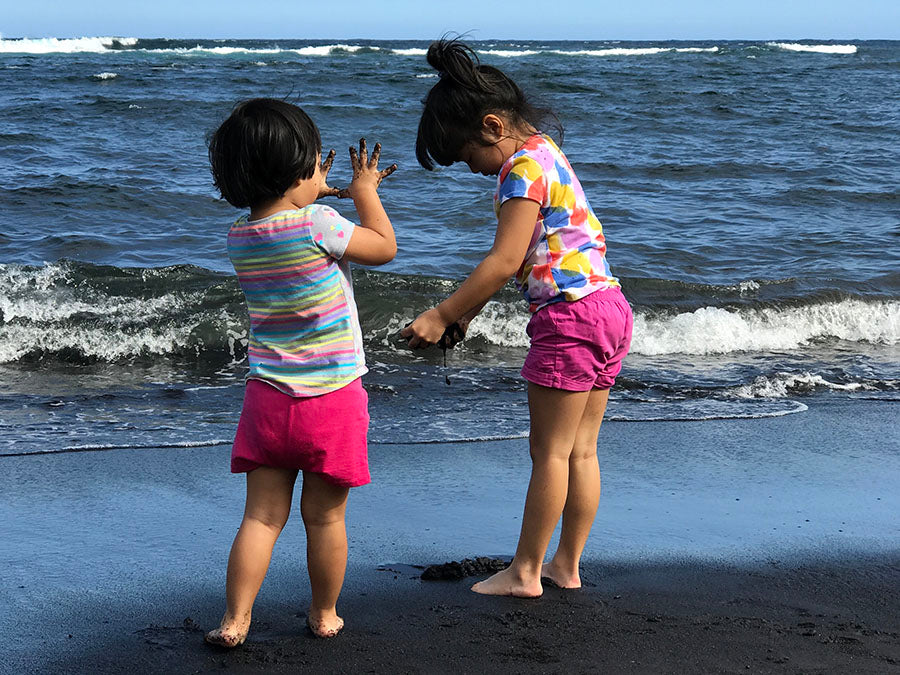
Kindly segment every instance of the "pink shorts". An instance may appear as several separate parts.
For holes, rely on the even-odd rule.
[[[367,433],[369,420],[367,393],[358,378],[342,388],[319,396],[307,397],[293,397],[260,380],[251,379],[247,383],[242,411],[232,451],[231,471],[235,473],[251,471],[261,466],[295,469],[322,474],[327,482],[346,487],[360,486],[370,482],[367,454]]]
[[[525,379],[535,384],[557,389],[576,391],[611,388],[622,367],[622,362],[631,344],[633,319],[630,306],[619,288],[614,287],[604,290],[598,290],[578,300],[558,302],[539,309],[528,322],[527,333],[531,339],[531,346],[521,372]]]

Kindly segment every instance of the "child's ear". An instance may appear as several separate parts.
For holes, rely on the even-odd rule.
[[[482,120],[482,133],[486,140],[496,142],[504,137],[505,127],[505,123],[501,117],[493,113],[487,113]]]

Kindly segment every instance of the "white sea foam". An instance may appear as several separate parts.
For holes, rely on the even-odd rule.
[[[407,56],[425,56],[427,53],[427,49],[421,48],[408,48],[406,49],[391,49],[391,52],[398,55]]]
[[[512,305],[492,301],[487,304],[481,312],[471,323],[467,334],[469,338],[479,337],[493,344],[508,347],[528,347],[529,339],[525,331],[530,316],[520,308],[521,304]]]
[[[610,48],[587,50],[551,50],[550,53],[567,56],[595,56],[599,57],[614,56],[646,56],[669,52],[682,53],[715,53],[719,51],[719,47],[715,46],[713,47],[693,47],[679,48],[657,47],[625,48]]]
[[[336,51],[344,51],[354,53],[363,49],[366,47],[356,45],[342,44],[331,44],[333,45],[313,46],[305,47],[295,50],[297,54],[308,56],[327,56]]]
[[[647,47],[645,48],[612,48],[592,50],[551,50],[551,53],[567,56],[638,56],[653,55],[674,50],[669,48],[655,47]]]
[[[730,393],[737,398],[746,399],[769,398],[785,398],[803,392],[821,388],[837,391],[856,391],[875,388],[860,382],[844,384],[829,381],[824,376],[808,372],[792,373],[780,372],[770,376],[759,376],[752,382],[732,389]]]
[[[102,72],[93,75],[93,78],[101,81],[106,80],[114,79],[118,77],[118,74],[114,72]]]
[[[257,48],[229,47],[225,46],[219,47],[208,47],[198,45],[194,47],[156,49],[147,51],[154,53],[161,53],[180,54],[180,55],[201,53],[218,55],[251,54],[278,54],[286,52],[295,51],[276,48]]]
[[[233,353],[243,336],[233,335],[230,326],[239,325],[239,320],[222,308],[214,312],[191,312],[202,303],[202,292],[170,293],[153,298],[106,295],[98,292],[88,295],[72,286],[68,280],[70,271],[66,263],[55,263],[28,271],[14,265],[0,265],[0,363],[13,362],[34,351],[58,352],[69,350],[107,361],[149,354],[166,355],[194,344],[193,331],[199,324],[211,322],[220,325]],[[179,317],[178,321],[156,322],[159,316]]]
[[[715,399],[701,399],[689,401],[671,401],[647,407],[647,403],[623,413],[610,407],[604,419],[608,421],[629,421],[652,422],[683,421],[704,421],[734,419],[758,419],[780,417],[804,412],[808,410],[808,406],[796,400],[779,400],[776,405],[771,401],[755,401],[749,405],[743,402]]]
[[[117,43],[122,46],[134,46],[137,42],[138,38],[98,37],[84,37],[80,38],[0,39],[0,53],[17,53],[38,54],[61,53],[97,52],[106,52]]]
[[[72,350],[105,361],[111,361],[146,354],[166,355],[187,344],[192,327],[186,323],[178,326],[171,325],[156,329],[146,327],[135,331],[112,330],[82,324],[75,326],[43,326],[7,324],[0,327],[0,363],[13,362],[32,352],[43,351],[54,353],[66,350]]]
[[[75,445],[58,448],[45,448],[15,452],[6,452],[0,451],[0,456],[56,454],[95,451],[104,451],[133,449],[184,448],[184,449],[222,445],[230,445],[234,439],[203,439],[205,440],[172,442],[168,441],[161,441],[157,443],[139,443],[125,444],[107,443]]]
[[[201,350],[203,344],[198,344],[193,334],[198,325],[214,322],[226,333],[231,356],[235,357],[239,343],[243,349],[247,338],[226,327],[238,323],[237,319],[223,310],[214,315],[197,313],[181,317],[177,320],[156,325],[147,323],[147,317],[154,317],[149,306],[146,314],[140,322],[128,323],[129,312],[114,317],[115,321],[105,325],[98,321],[54,324],[16,323],[0,325],[0,363],[14,362],[31,353],[38,352],[56,353],[70,351],[103,361],[113,361],[140,356],[154,355],[163,356],[187,349]]]
[[[87,300],[77,297],[67,282],[70,273],[66,263],[55,263],[26,271],[14,265],[0,265],[0,313],[5,324],[18,319],[43,323],[60,322],[81,314],[90,314],[100,317],[120,317],[123,323],[137,321],[166,312],[178,312],[198,305],[202,296],[198,293],[169,294],[156,298],[144,298],[96,295]]]
[[[758,308],[737,310],[714,307],[705,307],[692,312],[660,316],[636,314],[632,352],[646,355],[681,354],[723,354],[746,351],[792,350],[801,348],[818,339],[832,339],[890,345],[900,344],[900,302],[892,301],[866,302],[851,299],[841,301],[796,307]]]
[[[514,57],[521,57],[533,55],[541,53],[539,50],[499,50],[493,49],[491,50],[478,50],[483,54],[507,58]]]
[[[817,44],[813,45],[796,43],[790,43],[768,42],[768,46],[790,51],[835,54],[855,54],[858,49],[856,45],[848,44],[831,45],[825,44]]]
[[[337,43],[339,44],[320,45],[297,48],[282,48],[278,47],[262,48],[256,48],[221,46],[214,47],[198,45],[194,47],[181,47],[146,50],[152,53],[165,53],[181,55],[208,54],[222,55],[226,56],[238,54],[249,55],[274,55],[278,54],[285,55],[295,54],[303,56],[329,56],[336,52],[347,52],[354,53],[367,48],[363,46]],[[369,47],[369,49],[381,50],[377,47]]]
[[[228,55],[241,54],[255,55],[296,54],[303,56],[329,56],[336,53],[354,53],[364,50],[380,51],[402,56],[425,56],[428,50],[422,47],[394,48],[383,46],[367,46],[342,43],[322,45],[311,45],[297,48],[271,47],[246,47],[222,45],[212,46],[197,45],[193,47],[165,47],[143,50],[150,53],[187,55],[200,54]],[[138,43],[138,38],[94,37],[66,39],[54,38],[32,39],[0,39],[0,53],[30,53],[34,54],[92,52],[106,52],[117,46],[133,47]],[[524,46],[517,48],[504,49],[490,48],[476,50],[481,54],[503,58],[518,58],[546,53],[568,56],[644,56],[667,52],[690,53],[717,53],[720,47],[611,47],[596,49],[553,49],[545,45],[535,48]],[[815,46],[769,43],[775,46],[805,48],[811,52]],[[820,47],[836,50],[850,45],[825,45]]]
[[[864,302],[860,300],[850,299],[840,301],[794,307],[773,307],[730,309],[709,306],[690,312],[662,315],[636,311],[632,353],[647,355],[686,354],[705,355],[755,351],[792,350],[804,348],[815,340],[831,339],[887,345],[900,345],[900,301]],[[516,348],[527,347],[530,341],[524,331],[530,316],[520,305],[490,302],[472,323],[469,330],[469,337],[479,337],[493,345]],[[747,282],[738,286],[743,291],[752,291],[757,282]]]

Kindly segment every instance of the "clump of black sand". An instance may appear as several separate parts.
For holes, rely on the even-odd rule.
[[[456,580],[471,576],[478,576],[493,573],[505,569],[510,562],[502,559],[483,557],[478,557],[473,559],[467,558],[459,562],[453,561],[427,567],[421,574],[421,580]]]

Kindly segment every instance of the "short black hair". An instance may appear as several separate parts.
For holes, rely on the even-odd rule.
[[[215,186],[228,202],[238,208],[253,208],[282,197],[295,181],[313,177],[321,149],[321,138],[318,129],[309,116],[299,107],[285,101],[267,98],[257,98],[238,102],[230,115],[210,137],[208,146],[210,164]]]
[[[533,106],[515,82],[498,68],[481,64],[474,50],[458,40],[445,38],[431,43],[426,57],[429,64],[438,72],[440,79],[427,94],[419,124],[415,149],[418,162],[426,169],[433,170],[435,162],[446,167],[459,160],[462,149],[469,142],[483,144],[481,126],[484,115],[491,113],[505,114],[514,125],[528,124],[538,129],[545,125],[555,129],[561,143],[563,132],[562,126],[553,111]]]

